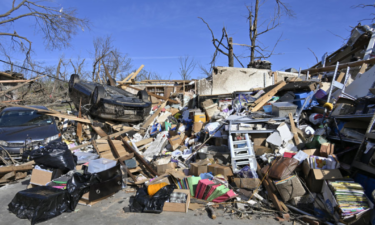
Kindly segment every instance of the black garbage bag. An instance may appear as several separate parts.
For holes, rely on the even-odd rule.
[[[83,194],[87,193],[88,192],[90,188],[90,184],[91,176],[90,174],[86,174],[74,173],[72,177],[67,183],[66,187],[68,194],[69,192],[70,200],[70,204],[69,206],[71,211],[74,211],[77,205]]]
[[[171,194],[175,188],[173,185],[167,185],[159,190],[156,194],[151,197],[148,195],[146,187],[138,189],[138,190],[135,197],[130,199],[129,211],[132,212],[158,213],[160,213],[163,211],[164,204],[169,198]]]
[[[58,142],[56,143],[51,143],[43,147],[43,146],[38,149],[34,150],[30,153],[30,159],[35,161],[36,164],[39,165],[55,169],[61,169],[65,173],[71,170],[74,170],[76,166],[77,158],[72,154],[65,142]]]
[[[17,193],[13,199],[8,205],[9,211],[15,214],[18,218],[23,219],[29,219],[32,225],[37,223],[42,222],[55,217],[70,209],[69,208],[69,203],[70,199],[69,195],[67,191],[46,186],[40,186],[29,189],[23,190]]]

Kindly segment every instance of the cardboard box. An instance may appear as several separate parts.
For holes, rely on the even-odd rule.
[[[254,147],[253,145],[256,156],[260,156],[266,153],[274,153],[274,151],[270,148],[263,146],[258,146],[254,145]]]
[[[207,159],[203,160],[201,160],[195,163],[191,163],[190,166],[190,175],[198,176],[202,173],[207,173],[207,164],[208,166],[211,162]]]
[[[52,180],[52,171],[41,170],[37,169],[33,169],[32,172],[30,183],[31,184],[40,186],[44,186]]]
[[[194,122],[192,130],[194,133],[197,133],[202,130],[203,124],[202,122]]]
[[[169,178],[169,174],[166,174],[162,175],[156,178],[147,184],[147,186],[153,184],[164,183],[168,183],[166,184],[170,185],[170,182],[168,176]]]
[[[167,172],[167,169],[174,169],[176,168],[176,164],[174,163],[167,163],[169,164],[165,164],[159,165],[157,167],[157,173],[159,174],[163,174]]]
[[[303,171],[305,178],[307,187],[309,188],[311,192],[316,193],[320,193],[322,190],[322,188],[324,180],[340,179],[344,177],[342,175],[339,169],[340,166],[338,162],[336,165],[336,169],[326,170],[316,169],[312,169],[306,159],[303,163],[302,166]],[[308,150],[302,150],[309,155],[313,155],[317,154],[318,151],[315,149],[310,149]]]
[[[188,208],[190,203],[190,190],[186,189],[176,189],[172,192],[179,193],[185,193],[187,196],[186,203],[177,203],[165,202],[164,204],[163,211],[174,212],[183,212],[187,213],[188,212]]]
[[[176,136],[172,136],[169,140],[170,145],[171,144],[173,150],[175,150],[179,147],[183,140],[181,136],[179,135],[174,135]]]
[[[179,109],[175,108],[171,108],[170,111],[173,116],[179,112]]]
[[[229,167],[231,166],[222,166],[218,164],[213,164],[208,166],[208,172],[212,172],[214,176],[217,175],[221,174],[222,175],[228,180],[233,176],[233,173],[231,168]]]
[[[236,185],[236,187],[240,188],[251,189],[249,190],[254,190],[258,189],[259,186],[261,182],[260,179],[256,178],[234,178],[233,181]]]

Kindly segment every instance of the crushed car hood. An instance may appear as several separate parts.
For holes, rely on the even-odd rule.
[[[0,140],[7,141],[23,141],[27,138],[36,139],[42,139],[58,134],[58,130],[57,132],[55,123],[50,125],[32,126],[5,127],[1,127],[0,130]]]

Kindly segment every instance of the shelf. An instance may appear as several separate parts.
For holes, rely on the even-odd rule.
[[[361,144],[362,142],[363,141],[359,141],[355,139],[351,139],[343,137],[342,136],[342,141],[345,142],[357,144]],[[328,139],[340,141],[340,138],[337,136],[327,136]]]
[[[359,169],[370,173],[375,174],[375,167],[370,166],[364,163],[358,161],[354,161],[352,164],[352,167],[358,168]]]
[[[343,115],[331,116],[337,119],[350,119],[363,118],[367,118],[371,119],[373,116],[373,114],[350,114],[346,115]]]
[[[272,133],[276,130],[274,129],[272,130],[229,130],[229,133]]]

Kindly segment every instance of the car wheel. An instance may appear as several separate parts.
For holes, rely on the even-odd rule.
[[[73,86],[74,88],[74,85],[80,81],[80,79],[79,75],[75,74],[72,74],[69,81],[69,90],[71,93]]]
[[[145,102],[148,102],[149,101],[149,97],[148,93],[144,90],[142,90],[138,92],[137,95],[138,98]]]
[[[91,104],[95,106],[99,103],[101,98],[105,97],[105,90],[103,86],[96,86],[92,94],[91,95]]]

